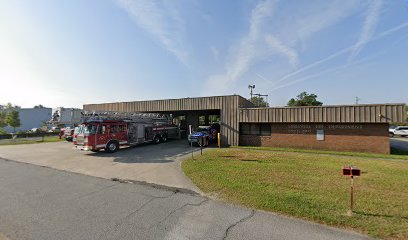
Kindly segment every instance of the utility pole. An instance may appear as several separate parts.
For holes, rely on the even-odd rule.
[[[360,100],[362,99],[360,98],[357,96],[356,95],[355,100],[356,105],[358,105]]]
[[[255,89],[255,85],[249,85],[248,87],[250,90],[250,98],[251,96],[250,100],[252,100],[253,92],[254,87]]]

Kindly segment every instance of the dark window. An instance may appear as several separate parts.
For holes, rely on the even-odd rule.
[[[252,123],[250,127],[250,131],[251,135],[260,135],[260,124]]]
[[[126,125],[119,125],[119,132],[126,132]]]
[[[240,134],[245,135],[249,135],[251,134],[250,129],[250,124],[246,123],[242,123],[240,127],[241,127],[240,130]]]
[[[261,124],[260,135],[263,136],[271,136],[271,125],[269,124]]]
[[[105,125],[101,126],[103,125],[99,125],[98,128],[98,134],[105,134],[106,126]]]
[[[268,123],[241,123],[240,126],[240,134],[243,135],[247,135],[266,136],[271,136],[271,125]]]
[[[118,131],[118,126],[116,125],[111,125],[110,128],[110,133],[117,133]]]

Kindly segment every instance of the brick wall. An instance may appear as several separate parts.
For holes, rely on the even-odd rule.
[[[390,148],[388,134],[388,124],[374,124],[370,123],[348,124],[340,123],[330,124],[312,123],[290,124],[284,123],[280,124],[274,123],[271,126],[271,136],[240,135],[239,144],[243,146],[264,146],[273,147],[292,148],[315,149],[327,150],[346,151],[380,153],[389,154]],[[317,140],[317,130],[324,130],[324,140]]]

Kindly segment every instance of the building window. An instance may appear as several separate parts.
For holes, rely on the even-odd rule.
[[[240,134],[242,135],[246,135],[265,136],[271,136],[271,124],[267,123],[241,123],[240,126]]]
[[[260,135],[263,136],[271,136],[271,126],[272,125],[268,124],[262,123],[264,124],[260,124]]]
[[[215,123],[219,123],[220,121],[220,115],[209,115],[209,123],[211,124]]]
[[[205,116],[206,115],[200,115],[199,118],[199,125],[202,126],[206,125]]]
[[[243,122],[240,126],[240,134],[245,135],[251,135],[250,126],[250,124],[244,123]]]

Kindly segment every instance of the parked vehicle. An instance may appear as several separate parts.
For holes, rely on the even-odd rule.
[[[390,128],[389,130],[389,134],[391,137],[398,136],[404,137],[408,136],[408,126],[399,126],[395,128]]]
[[[177,137],[179,135],[177,126],[171,124],[171,119],[155,114],[134,114],[130,116],[110,115],[103,116],[100,114],[94,114],[94,116],[86,119],[83,123],[76,128],[73,135],[73,141],[75,148],[83,150],[88,150],[96,152],[103,149],[107,152],[116,152],[120,147],[125,145],[132,146],[139,144],[148,142],[159,143],[166,142],[168,138]]]
[[[30,133],[35,133],[40,130],[38,129],[40,128],[33,128],[28,131]]]
[[[54,127],[56,126],[52,127],[52,128],[48,130],[48,132],[52,132],[56,133],[61,131],[61,128],[59,127]]]
[[[63,132],[63,136],[66,141],[73,141],[74,131],[75,129],[71,127],[66,127]]]
[[[209,145],[211,143],[215,142],[217,138],[217,131],[214,127],[206,126],[199,126],[192,134],[188,135],[188,142],[191,146],[191,144],[200,146],[205,147]]]

